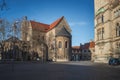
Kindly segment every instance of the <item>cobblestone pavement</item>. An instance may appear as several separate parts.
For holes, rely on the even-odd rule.
[[[59,62],[47,63],[31,62],[16,62],[14,63],[0,64],[0,80],[120,80],[120,66],[110,66],[106,64],[103,64],[93,63],[89,61],[80,61],[78,62]]]

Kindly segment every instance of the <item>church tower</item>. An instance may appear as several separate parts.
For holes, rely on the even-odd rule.
[[[27,16],[24,16],[22,21],[21,28],[21,40],[26,41],[30,41],[32,36],[32,29],[30,25],[30,23],[27,19]]]

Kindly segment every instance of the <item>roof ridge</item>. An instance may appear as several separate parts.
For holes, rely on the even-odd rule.
[[[33,28],[34,25],[32,24],[37,24],[42,25],[42,27],[46,28],[46,27],[48,28],[44,31],[47,32],[54,28],[55,27],[63,20],[64,16],[60,17],[62,18],[59,18],[52,23],[51,24],[47,24],[35,21],[31,20],[30,19],[30,24],[31,22]]]
[[[50,29],[49,30],[53,29],[55,27],[61,22],[64,17],[63,15],[61,18],[59,18],[52,23],[51,23],[49,27]]]
[[[50,24],[48,24],[44,23],[31,20],[30,19],[30,23],[32,21],[33,22],[46,25],[50,26]]]
[[[80,46],[72,46],[72,49],[80,49]]]
[[[49,25],[47,24],[42,23],[34,21],[31,21],[30,19],[30,21],[32,28],[37,29],[35,30],[39,30],[45,32],[49,29]]]

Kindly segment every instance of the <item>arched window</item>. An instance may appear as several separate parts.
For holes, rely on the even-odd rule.
[[[62,48],[62,43],[63,42],[59,41],[59,48]]]
[[[68,43],[69,42],[65,41],[65,48],[68,48]]]

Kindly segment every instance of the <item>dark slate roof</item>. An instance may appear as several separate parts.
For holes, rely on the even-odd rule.
[[[71,34],[64,28],[66,27],[62,27],[57,33],[56,36],[62,36],[71,37]]]

